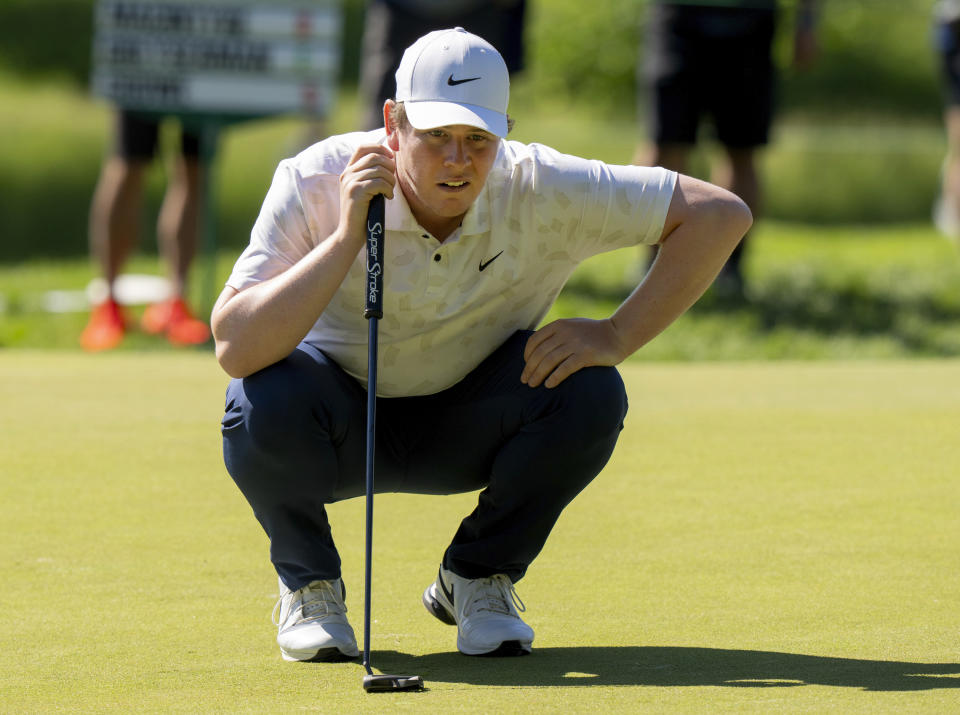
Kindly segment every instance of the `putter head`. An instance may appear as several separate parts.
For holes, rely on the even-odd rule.
[[[413,691],[423,690],[424,686],[422,678],[416,675],[404,675],[368,674],[363,677],[363,687],[366,692]]]

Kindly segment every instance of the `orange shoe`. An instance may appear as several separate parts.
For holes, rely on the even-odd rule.
[[[152,335],[159,335],[166,331],[171,319],[172,312],[171,308],[175,299],[171,299],[149,305],[145,310],[140,321],[140,327],[146,333]]]
[[[165,329],[166,337],[172,344],[180,346],[199,345],[208,341],[210,337],[210,328],[206,323],[193,316],[182,297],[170,300],[166,304],[168,313]],[[143,318],[146,319],[146,312]]]
[[[112,349],[118,346],[124,337],[126,329],[125,320],[119,305],[113,299],[108,299],[95,307],[91,313],[89,320],[80,337],[80,342],[83,349],[92,352],[97,352]]]

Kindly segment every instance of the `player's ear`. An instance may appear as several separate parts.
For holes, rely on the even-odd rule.
[[[393,100],[389,99],[385,101],[383,108],[384,125],[387,135],[387,146],[395,152],[398,148],[398,134],[399,130],[392,116],[392,111],[395,105]]]
[[[393,100],[388,99],[383,103],[382,111],[384,126],[388,134],[391,132],[392,125],[391,114],[392,108],[394,104]]]

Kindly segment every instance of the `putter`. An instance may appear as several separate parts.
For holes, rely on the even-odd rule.
[[[378,692],[423,690],[422,677],[415,675],[401,675],[373,674],[370,663],[372,540],[374,482],[375,423],[378,321],[383,316],[382,307],[385,207],[384,195],[378,194],[371,199],[368,211],[366,228],[367,272],[366,298],[364,316],[369,321],[368,356],[366,472],[365,572],[364,583],[364,634],[363,665],[367,673],[363,678],[363,687],[366,692]]]

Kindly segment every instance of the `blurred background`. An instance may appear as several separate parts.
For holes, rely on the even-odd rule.
[[[772,141],[761,157],[767,196],[747,267],[749,302],[728,307],[708,297],[646,357],[662,359],[853,356],[960,355],[957,249],[937,234],[930,221],[946,147],[939,73],[931,38],[933,0],[823,0],[817,24],[820,50],[816,63],[802,73],[790,67],[793,1],[784,0],[775,47],[780,83]],[[50,291],[82,291],[96,272],[89,259],[87,224],[91,196],[110,140],[111,106],[90,92],[94,0],[1,0],[0,5],[0,347],[73,348],[84,321],[83,313],[50,313]],[[526,28],[526,67],[512,80],[511,113],[518,121],[512,139],[543,142],[560,150],[613,163],[629,163],[645,137],[645,101],[635,79],[648,9],[644,0],[530,0]],[[214,205],[217,247],[209,273],[198,264],[191,277],[201,311],[209,311],[210,280],[216,292],[245,243],[278,161],[324,135],[354,130],[361,124],[357,89],[365,8],[363,0],[344,0],[339,89],[332,110],[318,122],[291,116],[234,124],[221,135],[216,162]],[[556,311],[602,312],[624,297],[637,276],[641,257],[632,255],[578,272]],[[149,173],[141,243],[131,271],[157,273],[155,219],[165,184],[164,164],[157,161]],[[709,142],[699,148],[693,167],[706,167],[712,147]],[[161,345],[135,338],[126,347],[154,349]]]

